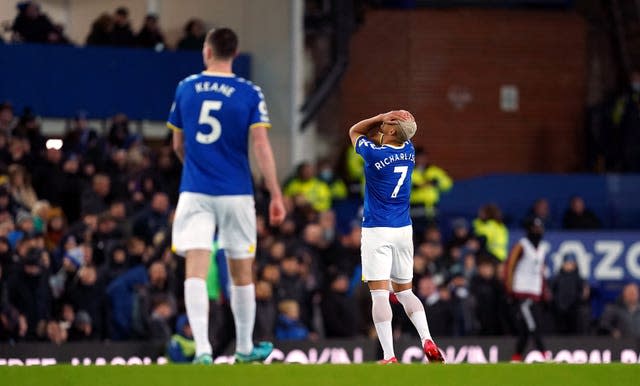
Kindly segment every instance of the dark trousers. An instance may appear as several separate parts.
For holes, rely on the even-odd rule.
[[[536,349],[544,354],[545,348],[540,331],[541,311],[539,303],[535,302],[530,299],[516,301],[515,306],[516,324],[518,335],[516,346],[516,353],[522,355],[530,337],[532,337]]]

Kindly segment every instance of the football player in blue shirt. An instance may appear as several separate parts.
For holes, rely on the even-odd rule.
[[[379,340],[383,349],[384,357],[379,363],[388,364],[397,362],[393,348],[392,325],[392,311],[389,301],[389,292],[390,286],[418,332],[424,352],[429,362],[444,362],[444,357],[433,341],[429,329],[423,304],[412,291],[413,266],[413,232],[409,209],[412,171],[415,165],[415,150],[410,140],[417,130],[415,119],[408,111],[398,110],[382,114],[360,121],[350,128],[349,135],[356,152],[364,159],[365,189],[361,252],[363,280],[367,282],[372,296],[372,315]]]
[[[220,247],[225,249],[232,281],[230,301],[236,327],[236,362],[263,361],[272,351],[273,345],[266,341],[254,346],[252,339],[256,308],[252,270],[256,246],[256,221],[252,179],[248,155],[248,143],[251,136],[255,156],[271,196],[269,215],[271,225],[279,225],[284,219],[285,213],[272,150],[266,131],[271,126],[264,97],[259,87],[232,74],[232,62],[237,53],[238,38],[230,28],[220,28],[208,32],[203,48],[203,56],[207,71],[187,77],[178,84],[167,125],[173,132],[173,148],[183,164],[179,198],[172,230],[172,241],[175,252],[186,257],[185,306],[196,344],[196,355],[194,363],[212,363],[208,329],[209,304],[206,282],[214,236],[217,230]]]

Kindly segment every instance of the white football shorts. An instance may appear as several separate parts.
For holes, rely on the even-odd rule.
[[[189,250],[196,249],[212,250],[215,231],[218,231],[219,246],[224,249],[228,258],[250,258],[255,256],[256,242],[257,235],[255,205],[253,195],[241,195],[213,196],[199,193],[187,192],[182,192],[179,197],[172,229],[172,245],[175,253],[182,256]]]
[[[398,228],[384,227],[362,228],[361,253],[363,277],[363,281],[390,280],[399,284],[403,284],[411,282],[413,277],[413,234],[412,225]]]

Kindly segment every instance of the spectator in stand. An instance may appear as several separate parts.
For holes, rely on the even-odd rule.
[[[110,283],[106,290],[111,311],[109,323],[110,338],[114,340],[125,340],[133,337],[132,324],[132,314],[134,305],[136,289],[149,283],[149,279],[147,271],[143,265],[138,265],[118,277]]]
[[[63,194],[61,200],[60,205],[69,223],[72,224],[79,219],[80,215],[82,199],[78,197],[78,192],[82,192],[84,187],[82,179],[80,175],[80,164],[77,155],[70,155],[62,162],[62,170],[64,178],[60,182],[63,187]]]
[[[116,46],[132,47],[136,45],[136,41],[130,25],[129,16],[129,10],[125,7],[118,7],[113,16],[113,27],[111,31],[111,43]]]
[[[62,37],[47,15],[41,12],[39,4],[33,1],[22,1],[17,6],[19,12],[14,21],[12,27],[14,33],[13,40],[31,43],[58,43]]]
[[[44,328],[46,337],[49,341],[57,345],[61,345],[63,343],[67,342],[68,338],[68,332],[62,325],[62,323],[54,319],[46,321]]]
[[[198,51],[202,50],[205,38],[206,32],[204,24],[201,19],[195,18],[191,18],[187,23],[184,28],[184,34],[183,38],[179,42],[177,48],[180,50],[193,50]]]
[[[91,30],[86,40],[86,45],[102,46],[106,46],[113,45],[113,37],[114,21],[112,17],[108,13],[103,13],[92,23]]]
[[[147,48],[152,48],[158,51],[161,51],[165,49],[165,43],[163,34],[160,29],[157,15],[153,14],[148,14],[145,18],[143,26],[136,37],[137,46]]]
[[[472,237],[470,231],[469,222],[464,218],[456,218],[451,222],[452,234],[447,244],[446,250],[449,255],[451,248],[461,248],[465,246],[469,241]]]
[[[14,306],[9,303],[9,295],[7,286],[6,273],[10,266],[11,261],[6,257],[0,257],[0,342],[10,342],[22,339],[27,334],[27,324],[26,319]],[[6,241],[1,244],[8,247],[8,243]],[[6,255],[4,251],[2,255]]]
[[[118,244],[113,246],[108,253],[108,257],[104,264],[100,267],[98,275],[99,279],[104,285],[106,287],[115,279],[124,273],[130,268],[128,260],[126,245]]]
[[[576,195],[570,199],[569,207],[565,212],[563,219],[563,228],[569,230],[589,230],[601,228],[601,221],[593,212],[586,207],[583,198]]]
[[[67,297],[77,312],[76,316],[82,312],[86,313],[89,317],[91,333],[83,339],[105,338],[103,321],[106,321],[107,311],[107,304],[103,284],[99,281],[96,268],[92,265],[87,265],[80,268],[76,277],[71,284],[69,288]]]
[[[581,277],[578,271],[576,257],[572,252],[564,256],[562,265],[559,271],[553,279],[550,284],[552,295],[552,301],[557,333],[573,335],[585,332],[584,328],[581,328],[582,321],[589,318],[584,306],[589,296],[589,287]]]
[[[77,311],[77,313],[68,329],[68,337],[69,341],[88,341],[95,340],[99,335],[95,332],[93,324],[94,323],[89,313],[83,310]]]
[[[65,176],[62,169],[63,154],[61,150],[52,148],[48,148],[44,154],[44,158],[33,170],[33,185],[37,196],[42,199],[49,201],[52,205],[61,205],[64,199],[66,187],[65,184]]]
[[[301,263],[297,257],[292,255],[287,255],[282,260],[280,264],[280,272],[278,284],[278,290],[276,298],[279,300],[294,300],[300,303],[304,302],[308,296],[305,288],[305,284],[301,276]]]
[[[444,336],[454,336],[455,316],[453,307],[451,303],[451,294],[446,286],[437,286],[432,277],[428,276],[423,276],[418,281],[416,293],[418,297],[424,305],[428,319],[430,330],[433,335]],[[413,328],[407,328],[413,330]]]
[[[640,109],[639,105],[640,101],[640,70],[636,69],[631,72],[629,88],[621,95],[617,99],[613,105],[613,110],[611,114],[611,123],[609,143],[609,148],[607,166],[609,170],[619,172],[640,172]]]
[[[534,218],[527,223],[526,230],[526,236],[517,242],[512,249],[505,265],[505,285],[507,293],[513,298],[517,323],[518,337],[512,361],[521,361],[528,340],[532,336],[536,348],[547,357],[542,337],[541,324],[541,302],[543,298],[545,258],[545,249],[540,245],[544,234],[544,229],[542,220]]]
[[[275,329],[275,338],[281,341],[288,340],[305,340],[309,335],[309,330],[300,320],[300,307],[298,302],[294,300],[283,300],[278,305],[279,314]]]
[[[45,246],[48,251],[52,251],[59,246],[63,238],[67,231],[67,221],[60,207],[52,207],[47,214],[47,223],[45,229]]]
[[[6,164],[19,164],[25,166],[30,166],[34,164],[34,161],[29,152],[30,152],[29,142],[26,138],[18,136],[11,136],[9,143],[9,157]]]
[[[39,119],[30,108],[25,108],[23,113],[13,131],[12,136],[15,138],[19,138],[23,141],[24,151],[32,159],[21,162],[28,167],[32,166],[31,162],[35,161],[41,157],[41,151],[45,146],[46,139],[41,132],[41,124]]]
[[[85,156],[95,153],[98,142],[98,135],[95,129],[91,128],[88,119],[86,112],[80,111],[75,116],[63,142],[63,152],[68,156],[75,154]]]
[[[46,228],[46,224],[48,220],[48,214],[51,208],[51,206],[48,201],[44,200],[38,200],[33,206],[31,212],[32,217],[34,224],[34,232],[39,233],[44,235]]]
[[[110,176],[100,173],[92,177],[91,186],[84,191],[81,198],[81,207],[83,213],[88,213],[95,214],[103,212],[108,209],[108,204],[110,199],[111,183]]]
[[[440,200],[440,195],[447,192],[453,187],[453,182],[449,175],[441,168],[432,164],[425,149],[419,147],[416,149],[415,158],[415,167],[412,174],[411,203],[412,208],[411,213],[417,232],[419,232],[431,222],[434,221],[437,211],[437,206]]]
[[[483,206],[479,209],[478,216],[473,223],[475,235],[484,242],[484,249],[500,261],[504,261],[507,257],[507,253],[509,237],[508,230],[503,222],[502,213],[498,206],[494,204],[488,204]]]
[[[91,239],[93,251],[93,260],[96,265],[102,265],[108,258],[109,252],[113,249],[115,245],[118,245],[124,236],[122,230],[118,228],[118,224],[115,219],[109,213],[103,213],[98,216],[97,226],[96,230],[93,234]]]
[[[609,334],[617,339],[624,338],[640,338],[640,309],[639,288],[637,283],[629,283],[623,287],[620,300],[614,304],[607,305],[600,322],[600,329],[604,332]]]
[[[0,104],[0,132],[1,132],[7,135],[11,134],[16,124],[14,115],[13,106],[8,102],[4,102]]]
[[[46,323],[50,315],[51,297],[48,284],[48,275],[42,261],[43,255],[43,251],[36,249],[30,249],[25,256],[21,256],[16,269],[8,279],[9,302],[18,309],[21,314],[25,315],[28,327],[27,331],[26,338],[32,340],[45,336],[45,329]]]
[[[275,324],[277,316],[276,304],[273,297],[273,286],[269,281],[263,280],[257,281],[255,286],[256,290],[256,323],[254,329],[254,338],[259,341],[265,340],[270,341],[274,339]]]
[[[502,285],[498,280],[496,276],[496,261],[492,256],[486,255],[480,255],[478,258],[478,265],[476,274],[472,277],[469,290],[473,297],[475,306],[475,317],[478,324],[475,333],[481,335],[501,335],[505,332],[503,327],[506,323],[503,318],[506,310],[505,293]]]
[[[357,308],[355,299],[348,294],[350,284],[349,277],[344,274],[337,274],[329,282],[327,288],[323,291],[321,305],[325,334],[327,338],[346,338],[357,336],[358,319]]]
[[[13,199],[7,185],[0,185],[0,211],[8,213],[12,218],[16,216],[18,211],[20,207]]]
[[[30,211],[38,199],[31,183],[31,176],[24,166],[17,164],[9,165],[8,171],[9,181],[9,188],[13,201],[26,210]]]
[[[541,219],[546,229],[556,229],[557,227],[551,215],[550,206],[548,200],[545,198],[539,198],[535,200],[528,212],[526,217],[523,222],[524,225],[530,218],[535,217]]]
[[[130,144],[131,138],[128,117],[122,113],[117,113],[112,119],[112,123],[110,127],[108,136],[107,141],[111,149],[127,149]]]
[[[475,318],[474,313],[474,300],[470,295],[468,286],[468,282],[461,265],[453,265],[449,271],[449,278],[447,283],[451,296],[451,302],[454,313],[454,336],[464,336],[468,335],[473,331]]]
[[[159,232],[168,229],[170,209],[170,205],[168,195],[163,192],[156,192],[153,196],[150,205],[140,213],[134,221],[133,226],[133,234],[143,239],[148,244],[152,243],[154,236]]]
[[[166,265],[161,262],[153,262],[148,269],[148,282],[137,290],[135,296],[135,301],[137,305],[132,316],[133,328],[135,334],[138,338],[155,339],[165,341],[169,339],[171,332],[170,320],[175,316],[177,308],[173,285],[168,274]]]
[[[339,176],[335,174],[334,169],[332,165],[328,159],[324,159],[320,161],[319,160],[317,168],[318,172],[318,177],[322,182],[326,183],[330,190],[332,202],[332,206],[335,205],[335,202],[347,199],[348,193],[347,187],[344,181]]]
[[[169,194],[171,204],[175,206],[177,204],[181,173],[181,169],[177,157],[170,146],[163,146],[158,151],[156,166],[157,170],[158,185]]]
[[[285,196],[292,197],[301,197],[310,204],[313,209],[318,212],[322,212],[330,209],[332,204],[331,199],[331,191],[328,185],[317,177],[315,169],[312,163],[308,162],[304,162],[297,167],[296,176],[289,181],[285,186],[283,192]]]

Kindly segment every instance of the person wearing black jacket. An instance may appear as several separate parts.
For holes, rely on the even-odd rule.
[[[325,333],[327,338],[343,338],[356,336],[358,323],[357,320],[357,309],[355,299],[347,294],[349,284],[349,280],[347,276],[343,274],[337,274],[330,283],[322,295],[321,307],[324,324]]]
[[[563,334],[578,334],[580,322],[583,316],[580,310],[581,305],[588,295],[588,288],[578,272],[577,267],[576,256],[571,253],[564,256],[562,267],[553,279],[550,286],[553,298],[553,308],[556,324],[557,332]]]
[[[505,294],[502,285],[496,277],[496,264],[492,256],[478,256],[477,270],[476,274],[472,277],[470,284],[470,292],[475,300],[475,316],[478,326],[476,333],[480,335],[489,335],[493,336],[502,334],[504,324],[501,317],[506,309]]]
[[[111,43],[115,46],[134,47],[136,42],[134,35],[129,22],[129,10],[125,7],[119,7],[115,12],[113,19],[113,27],[111,31]]]
[[[17,269],[8,277],[8,292],[9,303],[13,305],[21,314],[25,315],[28,327],[26,338],[32,340],[43,337],[44,333],[43,328],[50,315],[51,301],[51,294],[48,283],[48,275],[42,264],[42,256],[43,250],[32,248],[18,265]]]

